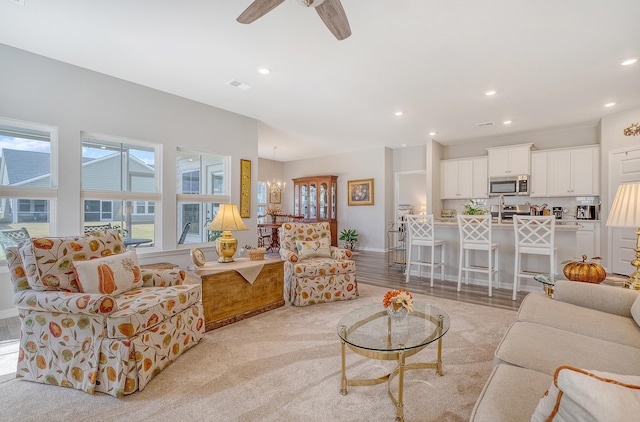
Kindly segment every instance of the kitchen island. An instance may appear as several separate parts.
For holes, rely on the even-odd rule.
[[[514,264],[515,260],[515,239],[513,223],[507,220],[501,223],[493,223],[492,241],[499,245],[499,260],[500,288],[513,289]],[[447,220],[441,219],[435,221],[435,239],[445,241],[445,279],[457,282],[458,274],[459,250],[459,231],[456,219]],[[556,222],[555,231],[555,246],[558,250],[556,266],[552,273],[562,271],[560,263],[576,257],[577,238],[576,234],[580,226],[578,222],[572,221]],[[549,265],[547,257],[541,256],[523,255],[522,268],[527,271],[534,271],[547,272]],[[542,287],[531,278],[521,278],[521,291],[539,291]],[[486,252],[477,252],[471,252],[470,258],[471,263],[486,267],[487,256]],[[469,273],[469,283],[487,286],[487,274],[475,273]],[[428,279],[428,273],[423,270],[423,278]],[[411,275],[418,275],[417,268]]]

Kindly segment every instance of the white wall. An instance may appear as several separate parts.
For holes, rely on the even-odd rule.
[[[239,174],[240,159],[250,159],[256,168],[252,173],[252,195],[255,191],[257,176],[257,163],[258,125],[256,120],[223,110],[40,56],[0,44],[1,75],[0,80],[0,116],[15,119],[52,125],[59,129],[59,192],[57,200],[61,211],[56,216],[57,235],[73,235],[82,231],[80,191],[81,171],[81,131],[88,131],[163,144],[162,163],[165,171],[162,177],[163,200],[158,209],[162,216],[163,225],[157,229],[156,240],[165,252],[141,255],[141,263],[166,260],[181,265],[189,264],[189,246],[183,245],[176,251],[176,179],[175,175],[176,147],[231,156],[232,170],[231,197],[237,204],[240,195]],[[0,319],[15,313],[7,269],[0,268]],[[245,219],[249,231],[233,233],[241,245],[256,242],[255,210],[251,219]],[[208,246],[203,249],[208,258],[215,259],[214,248]]]
[[[305,159],[286,162],[284,166],[284,177],[288,184],[292,178],[321,175],[337,175],[338,196],[337,207],[338,231],[348,228],[356,229],[360,234],[358,241],[358,249],[381,251],[385,249],[386,235],[386,223],[388,216],[388,202],[393,208],[393,198],[388,186],[390,181],[393,185],[392,155],[391,150],[384,148],[376,148],[351,154],[334,154],[319,158]],[[374,178],[374,206],[348,206],[347,193],[347,181],[365,179]],[[287,188],[283,197],[283,209],[287,212],[293,212],[293,184],[291,189]]]
[[[536,150],[540,150],[596,144],[600,143],[600,137],[599,128],[597,124],[567,128],[561,128],[535,132],[530,132],[523,134],[517,134],[469,139],[460,144],[445,146],[445,159],[451,159],[487,155],[485,148],[500,146],[533,143]]]

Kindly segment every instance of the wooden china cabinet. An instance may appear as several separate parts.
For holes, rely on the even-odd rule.
[[[304,217],[303,222],[329,222],[331,233],[331,245],[337,246],[338,229],[337,220],[337,176],[326,175],[328,176],[313,176],[293,179],[294,185],[294,213],[295,215]]]

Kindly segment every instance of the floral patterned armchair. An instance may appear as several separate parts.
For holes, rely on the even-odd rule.
[[[16,377],[26,380],[78,389],[92,394],[97,391],[119,397],[143,389],[151,379],[188,349],[197,344],[205,336],[200,284],[183,284],[185,273],[181,270],[140,270],[134,250],[126,251],[118,230],[106,230],[86,234],[82,236],[35,238],[7,248],[6,252],[10,275],[15,291],[14,300],[21,322],[21,336]]]
[[[280,245],[280,256],[284,261],[285,297],[292,305],[301,306],[333,301],[355,299],[358,295],[355,261],[349,259],[352,255],[351,251],[344,249],[330,246],[331,235],[329,223],[284,223],[279,231]]]

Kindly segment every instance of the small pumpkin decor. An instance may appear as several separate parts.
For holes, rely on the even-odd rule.
[[[606,277],[606,272],[602,266],[592,261],[602,259],[599,257],[594,257],[587,261],[587,255],[582,254],[582,261],[564,261],[563,264],[568,263],[564,266],[563,271],[564,275],[570,280],[597,284],[602,282]]]

